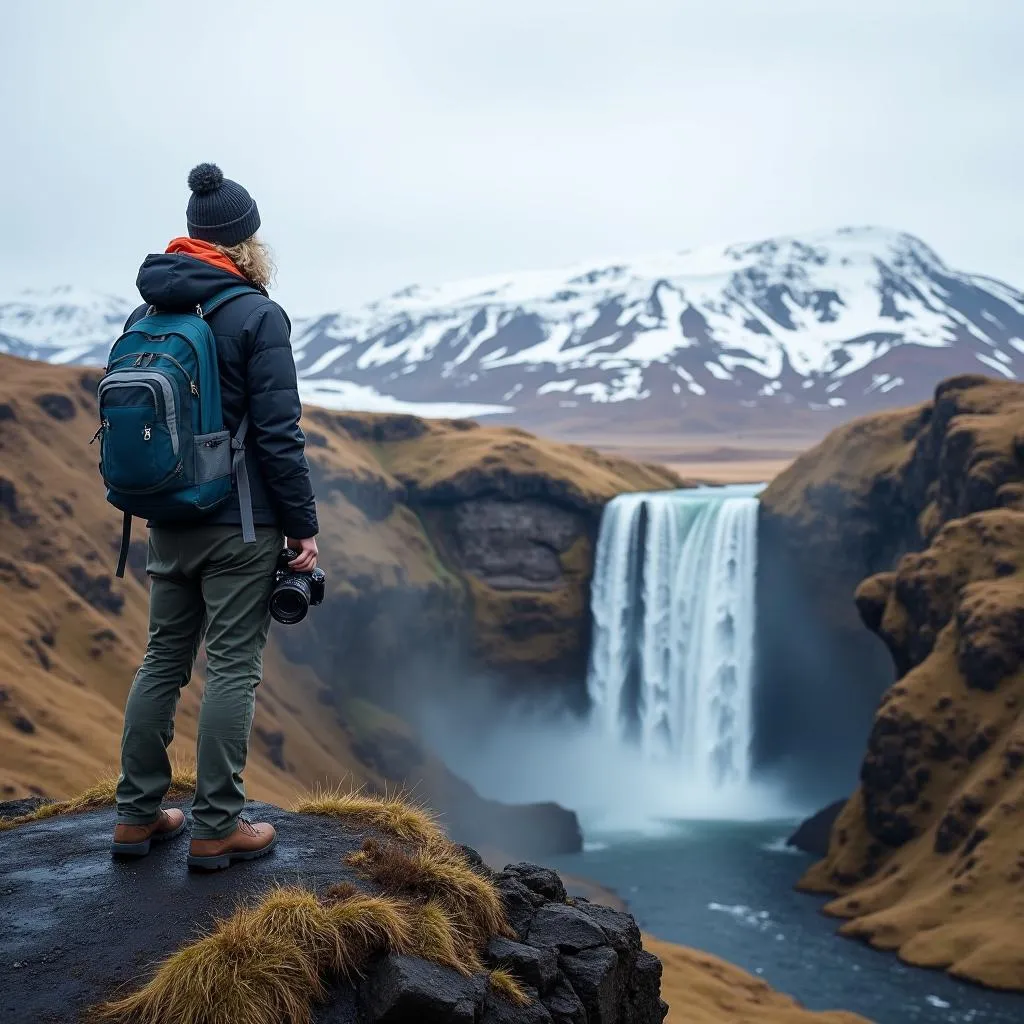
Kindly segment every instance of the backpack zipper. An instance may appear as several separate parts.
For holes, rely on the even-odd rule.
[[[148,353],[151,357],[149,365],[156,359],[166,359],[176,366],[184,375],[188,381],[192,395],[197,396],[199,395],[198,385],[181,363],[172,356],[167,353]]]
[[[131,359],[135,359],[134,366],[138,368],[149,366],[157,359],[166,359],[178,368],[188,381],[191,395],[199,397],[199,388],[197,383],[183,365],[174,357],[165,353],[141,352],[143,353],[129,353],[116,359],[107,366],[107,374],[119,363]]]

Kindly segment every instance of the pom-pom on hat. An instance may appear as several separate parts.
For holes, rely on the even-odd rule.
[[[238,244],[256,233],[260,226],[260,218],[257,206],[249,194],[241,185],[225,177],[217,165],[210,163],[200,163],[188,175],[188,185],[192,192],[186,214],[188,230],[190,237],[226,246]]]

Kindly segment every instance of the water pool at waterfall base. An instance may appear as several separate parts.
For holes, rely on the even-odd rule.
[[[746,821],[666,821],[656,835],[586,830],[587,846],[582,854],[550,858],[551,866],[568,874],[589,878],[619,893],[645,932],[666,940],[711,952],[757,975],[811,1009],[840,1009],[858,1012],[876,1024],[1020,1024],[1024,1019],[1024,994],[999,993],[957,981],[940,972],[910,967],[894,955],[836,935],[840,922],[819,912],[826,899],[796,892],[793,886],[813,858],[786,847],[784,841],[797,824],[794,820]],[[677,1007],[676,1020],[686,1021],[685,1007]]]

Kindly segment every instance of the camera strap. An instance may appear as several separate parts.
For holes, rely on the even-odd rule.
[[[233,451],[232,470],[237,484],[243,543],[254,543],[256,538],[250,485],[245,458],[245,439],[249,423],[248,411],[241,419],[238,430],[230,442]]]

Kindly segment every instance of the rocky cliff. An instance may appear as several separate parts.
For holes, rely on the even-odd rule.
[[[811,544],[844,546],[876,569],[856,590],[856,606],[863,623],[888,647],[897,679],[883,696],[870,731],[858,789],[834,823],[828,855],[803,880],[805,888],[839,894],[826,911],[848,920],[841,930],[920,965],[931,966],[996,987],[1024,989],[1024,670],[1024,385],[962,376],[939,385],[933,403],[848,426],[792,469],[774,490],[773,507],[806,519]],[[798,510],[800,486],[814,496],[832,490],[838,507],[858,510],[852,520],[829,516],[814,524],[822,504]]]
[[[345,777],[377,786],[412,783],[466,828],[501,816],[493,805],[484,805],[421,746],[412,730],[393,713],[413,687],[438,693],[487,673],[513,686],[527,674],[579,694],[588,639],[587,604],[591,553],[601,507],[615,492],[675,485],[673,474],[575,447],[544,442],[518,430],[484,429],[469,421],[424,421],[405,416],[353,415],[310,410],[305,422],[323,527],[320,551],[330,579],[327,601],[300,628],[273,627],[255,723],[249,791],[267,799],[286,800],[300,784]],[[89,440],[96,427],[95,370],[51,366],[0,356],[0,796],[68,795],[116,760],[122,705],[146,639],[145,535],[134,542],[128,579],[112,578],[120,515],[106,504]],[[191,685],[182,697],[176,747],[186,755],[194,736],[199,695]],[[547,810],[542,830],[573,829],[554,809]]]
[[[822,803],[849,792],[879,698],[892,680],[891,664],[883,643],[863,629],[852,597],[864,577],[891,567],[900,554],[918,545],[914,500],[902,482],[902,469],[912,454],[925,408],[883,413],[843,425],[781,473],[762,494],[759,530],[758,563],[758,762],[769,767],[785,760],[798,762],[788,776],[807,779],[808,794]]]

